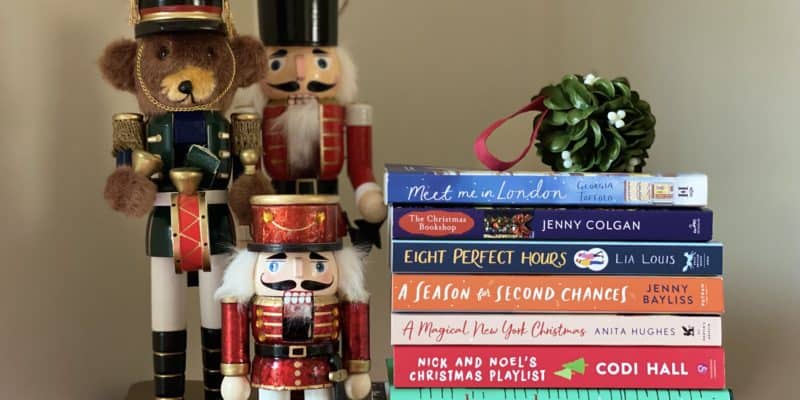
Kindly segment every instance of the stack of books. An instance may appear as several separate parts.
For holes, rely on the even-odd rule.
[[[385,180],[387,201],[390,205],[392,288],[391,342],[394,350],[389,397],[393,400],[428,399],[454,400],[473,399],[627,399],[682,399],[731,400],[725,384],[724,354],[721,345],[721,316],[723,311],[722,244],[712,242],[712,213],[707,206],[707,176],[701,175],[503,173],[395,165],[388,165]]]

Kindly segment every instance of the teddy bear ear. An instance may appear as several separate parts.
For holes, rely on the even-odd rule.
[[[266,52],[261,42],[253,37],[249,36],[240,36],[234,38],[231,43],[237,62],[237,83],[239,87],[248,87],[266,78],[266,70],[268,62]]]
[[[131,92],[136,92],[135,77],[135,68],[137,48],[137,44],[134,40],[128,39],[120,39],[108,45],[98,62],[99,66],[104,77],[111,85],[120,90]]]

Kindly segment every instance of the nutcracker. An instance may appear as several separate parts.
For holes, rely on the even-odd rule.
[[[222,395],[225,400],[246,400],[252,388],[257,388],[260,400],[289,400],[293,392],[302,391],[306,400],[323,399],[362,399],[370,392],[369,321],[368,294],[364,286],[363,253],[350,246],[343,246],[340,233],[341,225],[338,197],[329,195],[268,195],[252,197],[252,242],[235,256],[225,272],[223,284],[216,292],[216,297],[222,304],[222,374]],[[249,348],[251,332],[254,343],[254,354],[251,359]]]
[[[268,59],[266,78],[260,85],[260,100],[240,101],[254,108],[263,104],[263,166],[278,194],[338,195],[338,176],[346,163],[348,176],[355,193],[356,206],[363,219],[355,222],[359,229],[350,230],[354,243],[370,243],[379,245],[378,229],[387,216],[380,187],[376,183],[372,165],[372,106],[356,102],[356,67],[347,51],[338,45],[338,0],[259,0],[258,7],[261,38],[265,46]],[[247,199],[258,191],[241,182],[236,182],[233,189],[239,194],[232,202],[233,211],[242,216],[241,220],[249,220]]]
[[[253,115],[237,115],[231,123],[221,112],[230,104],[237,88],[251,85],[261,80],[267,60],[257,39],[236,35],[231,22],[228,0],[131,0],[131,21],[135,26],[136,40],[122,39],[109,45],[99,63],[104,76],[115,88],[136,94],[142,114],[117,114],[113,119],[113,152],[118,166],[106,181],[105,196],[112,208],[128,216],[141,217],[149,214],[146,245],[150,259],[152,339],[156,399],[182,399],[184,392],[187,332],[185,310],[186,286],[199,286],[205,399],[219,399],[221,331],[220,304],[213,299],[213,292],[220,286],[228,248],[234,244],[234,224],[227,202],[227,189],[233,175],[243,173],[252,175],[255,170],[237,165],[239,158],[253,158],[260,153],[260,117]]]

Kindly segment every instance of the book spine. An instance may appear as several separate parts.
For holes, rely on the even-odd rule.
[[[393,240],[391,246],[391,264],[393,273],[458,274],[548,274],[571,275],[668,275],[683,276],[690,275],[713,276],[722,274],[723,246],[719,243],[689,242],[678,243],[662,242],[580,242],[534,241],[422,241]]]
[[[421,345],[425,346],[462,345],[589,346],[709,346],[718,347],[722,345],[720,317],[700,316],[627,316],[605,315],[524,314],[418,314],[396,313],[391,315],[391,345]]]
[[[478,240],[485,239],[524,240],[575,240],[703,242],[712,240],[713,213],[709,210],[695,209],[594,209],[464,208],[396,207],[392,211],[392,238],[397,239],[422,239]]]
[[[416,275],[394,274],[392,278],[392,310],[396,312],[512,312],[516,313],[543,312],[685,314],[721,314],[723,310],[723,283],[721,277],[666,277],[594,276],[590,277],[549,275],[545,276],[533,275]]]
[[[551,347],[525,346],[395,346],[393,350],[394,356],[394,386],[398,387],[527,388],[678,389],[721,389],[725,387],[725,371],[724,352],[721,347]]]
[[[469,399],[492,400],[514,400],[518,399],[531,400],[574,400],[578,399],[597,400],[733,400],[731,392],[727,390],[667,390],[605,389],[515,389],[443,388],[398,388],[391,386],[389,390],[391,400],[460,400]]]
[[[386,176],[386,201],[393,204],[448,204],[525,205],[620,206],[703,207],[707,205],[707,177],[703,175],[660,176],[615,174],[607,175],[581,175],[577,174],[543,175],[439,175],[427,173],[410,173],[396,174],[389,172]]]

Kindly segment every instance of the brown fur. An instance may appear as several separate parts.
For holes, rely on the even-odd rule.
[[[117,168],[107,179],[104,195],[105,198],[113,210],[118,211],[130,217],[142,217],[148,214],[152,208],[156,198],[157,188],[155,184],[147,178],[137,174],[133,171],[131,167],[123,166]]]
[[[252,196],[264,194],[271,194],[275,192],[270,183],[263,174],[257,174],[255,175],[243,175],[236,180],[231,186],[228,199],[231,210],[236,214],[239,224],[244,225],[249,225],[252,220],[252,213],[249,200]]]
[[[120,39],[108,45],[98,62],[99,66],[104,77],[112,86],[119,90],[135,93],[136,89],[134,74],[136,51],[137,45],[135,41],[128,39]]]
[[[144,85],[158,102],[168,106],[179,107],[202,105],[210,110],[223,111],[230,105],[237,88],[249,86],[261,80],[266,72],[267,58],[262,46],[259,41],[251,37],[237,37],[229,41],[227,36],[212,32],[189,32],[152,35],[142,38],[135,42],[131,40],[119,40],[109,45],[100,59],[99,66],[104,76],[115,88],[136,93],[141,112],[149,116],[160,114],[166,112],[148,99],[145,95],[136,76],[136,69],[137,46],[143,46],[143,55],[141,63],[142,79]],[[214,82],[197,82],[196,85],[205,84],[215,87],[213,93],[207,100],[189,104],[171,101],[162,91],[166,77],[177,74],[190,67],[207,71],[203,79],[210,79]],[[215,103],[211,103],[219,98],[232,79],[234,85]],[[237,69],[234,77],[234,64]]]

